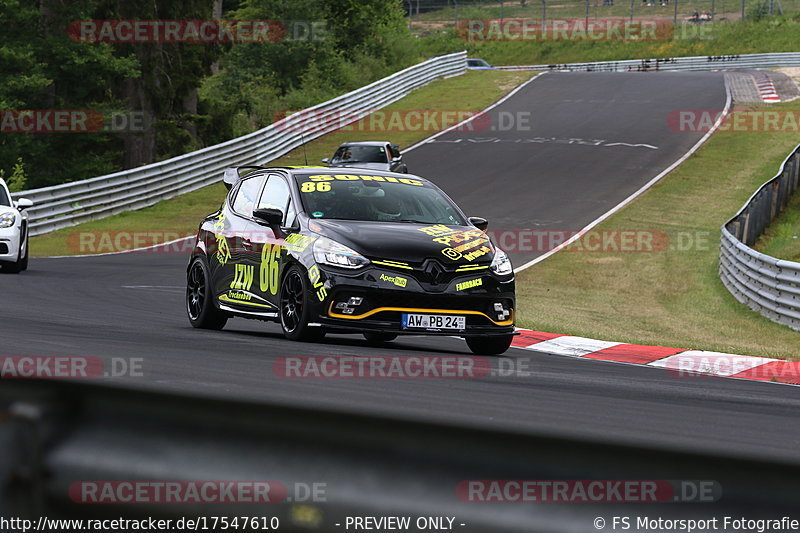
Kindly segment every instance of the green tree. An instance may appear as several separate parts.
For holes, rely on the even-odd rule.
[[[93,5],[92,0],[74,0],[68,3],[55,0],[0,0],[0,23],[4,27],[0,57],[0,76],[4,81],[0,86],[0,108],[7,113],[25,110],[93,110],[112,105],[114,100],[109,91],[109,80],[136,75],[136,58],[116,56],[110,46],[91,47],[71,40],[66,32],[69,22],[91,17]],[[100,133],[90,134],[68,133],[21,133],[5,130],[0,135],[0,168],[11,172],[19,157],[27,161],[28,186],[37,187],[93,176],[118,169],[122,146],[113,135]]]

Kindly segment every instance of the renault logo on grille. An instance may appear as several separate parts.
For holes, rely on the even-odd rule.
[[[438,284],[442,280],[445,273],[445,269],[437,260],[428,259],[423,266],[423,270],[432,284]]]

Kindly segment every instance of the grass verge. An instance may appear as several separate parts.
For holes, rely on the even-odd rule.
[[[309,164],[318,164],[323,157],[330,156],[338,145],[345,141],[362,140],[387,140],[407,147],[439,131],[430,126],[414,127],[415,122],[404,122],[411,127],[396,126],[388,117],[387,112],[398,111],[393,117],[403,117],[403,111],[437,111],[458,112],[482,110],[532,76],[530,72],[492,72],[468,72],[464,75],[434,82],[413,92],[408,96],[381,110],[384,115],[372,120],[368,117],[360,122],[307,143],[306,148]],[[195,233],[201,218],[216,210],[227,192],[220,183],[157,204],[149,208],[124,213],[100,220],[90,222],[32,238],[30,248],[33,257],[83,254],[121,250],[136,247],[126,241],[118,244],[95,237],[84,241],[85,246],[81,246],[80,235],[90,232],[156,232],[153,237],[147,239],[147,244],[153,244]],[[274,165],[301,165],[305,163],[304,150],[297,149],[270,163]],[[449,122],[439,121],[434,125],[447,127],[458,121],[456,113],[451,113]],[[411,172],[422,170],[410,168]]]
[[[799,333],[765,319],[736,301],[723,286],[717,275],[720,225],[735,213],[759,186],[776,172],[785,157],[798,142],[795,134],[771,132],[750,133],[728,131],[715,133],[704,146],[679,167],[631,204],[596,227],[596,231],[630,230],[670,236],[665,250],[646,252],[560,252],[518,275],[517,289],[520,326],[534,329],[624,342],[777,357],[798,360]],[[800,101],[772,106],[777,109],[799,111]]]
[[[769,52],[789,52],[797,50],[797,36],[800,31],[800,14],[780,16],[755,21],[751,20],[702,27],[692,24],[679,24],[674,30],[673,37],[663,40],[568,40],[472,40],[458,37],[453,29],[440,30],[419,39],[423,55],[432,55],[466,49],[471,57],[480,57],[496,65],[556,64],[576,62],[608,61],[628,59],[681,57],[686,56],[709,56]]]
[[[770,225],[753,248],[773,257],[796,262],[800,262],[800,192],[796,191],[785,209]]]

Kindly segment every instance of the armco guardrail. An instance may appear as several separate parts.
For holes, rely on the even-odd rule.
[[[741,69],[755,68],[755,69],[800,66],[800,53],[794,52],[785,53],[768,53],[716,56],[703,56],[668,58],[607,61],[583,63],[508,66],[497,67],[503,70],[528,70],[545,71],[550,70],[573,71],[643,71]]]
[[[60,380],[9,379],[0,390],[0,517],[32,520],[34,526],[40,518],[109,519],[172,519],[208,517],[277,517],[281,532],[337,532],[369,529],[345,526],[348,517],[411,516],[411,527],[369,528],[383,531],[449,531],[463,533],[574,533],[600,530],[596,516],[628,516],[633,524],[642,516],[668,521],[741,515],[744,509],[748,520],[791,516],[800,498],[798,458],[772,459],[769,454],[720,453],[711,448],[685,451],[625,443],[623,438],[592,440],[582,435],[549,435],[542,430],[455,419],[420,421],[314,407],[172,394],[142,390],[106,382],[103,386]],[[268,481],[276,489],[267,504],[235,489],[215,501],[213,491],[165,493],[146,489],[172,482],[204,486],[207,479],[220,483]],[[575,480],[578,487],[593,484],[584,494],[571,488],[548,498],[547,484],[556,480]],[[452,526],[414,527],[417,517],[452,517]],[[625,489],[625,480],[649,481],[657,491]],[[465,484],[474,480],[498,490],[467,492]],[[241,519],[231,530],[266,531]],[[51,527],[38,530],[79,531],[92,527]],[[529,488],[516,487],[502,480],[528,481]],[[638,530],[664,531],[664,526],[649,526]],[[617,479],[616,490],[603,488]],[[118,525],[119,532],[135,530]],[[769,531],[788,531],[774,525]]]
[[[768,318],[796,330],[800,330],[800,263],[777,259],[749,248],[763,233],[770,223],[786,206],[790,197],[800,184],[800,146],[797,146],[785,161],[778,175],[761,186],[738,213],[722,227],[719,275],[724,284],[736,299]]]
[[[430,59],[361,88],[310,108],[297,112],[267,127],[247,135],[216,145],[153,164],[81,181],[15,193],[14,198],[26,197],[36,204],[29,210],[31,235],[38,235],[86,221],[103,218],[121,212],[148,206],[221,180],[224,168],[239,164],[263,164],[275,159],[308,141],[362,118],[374,110],[390,104],[414,90],[438,78],[462,74],[466,68],[466,51]]]

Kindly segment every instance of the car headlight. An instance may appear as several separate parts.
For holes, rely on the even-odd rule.
[[[14,225],[16,220],[16,215],[12,212],[6,212],[4,213],[0,213],[0,228],[6,228],[10,227]]]
[[[337,242],[325,237],[321,237],[314,242],[313,249],[313,254],[316,262],[333,266],[345,268],[359,268],[368,264],[369,260],[354,250]]]
[[[510,260],[505,252],[498,248],[496,250],[494,257],[490,266],[490,270],[499,275],[507,275],[513,273],[513,268]]]

